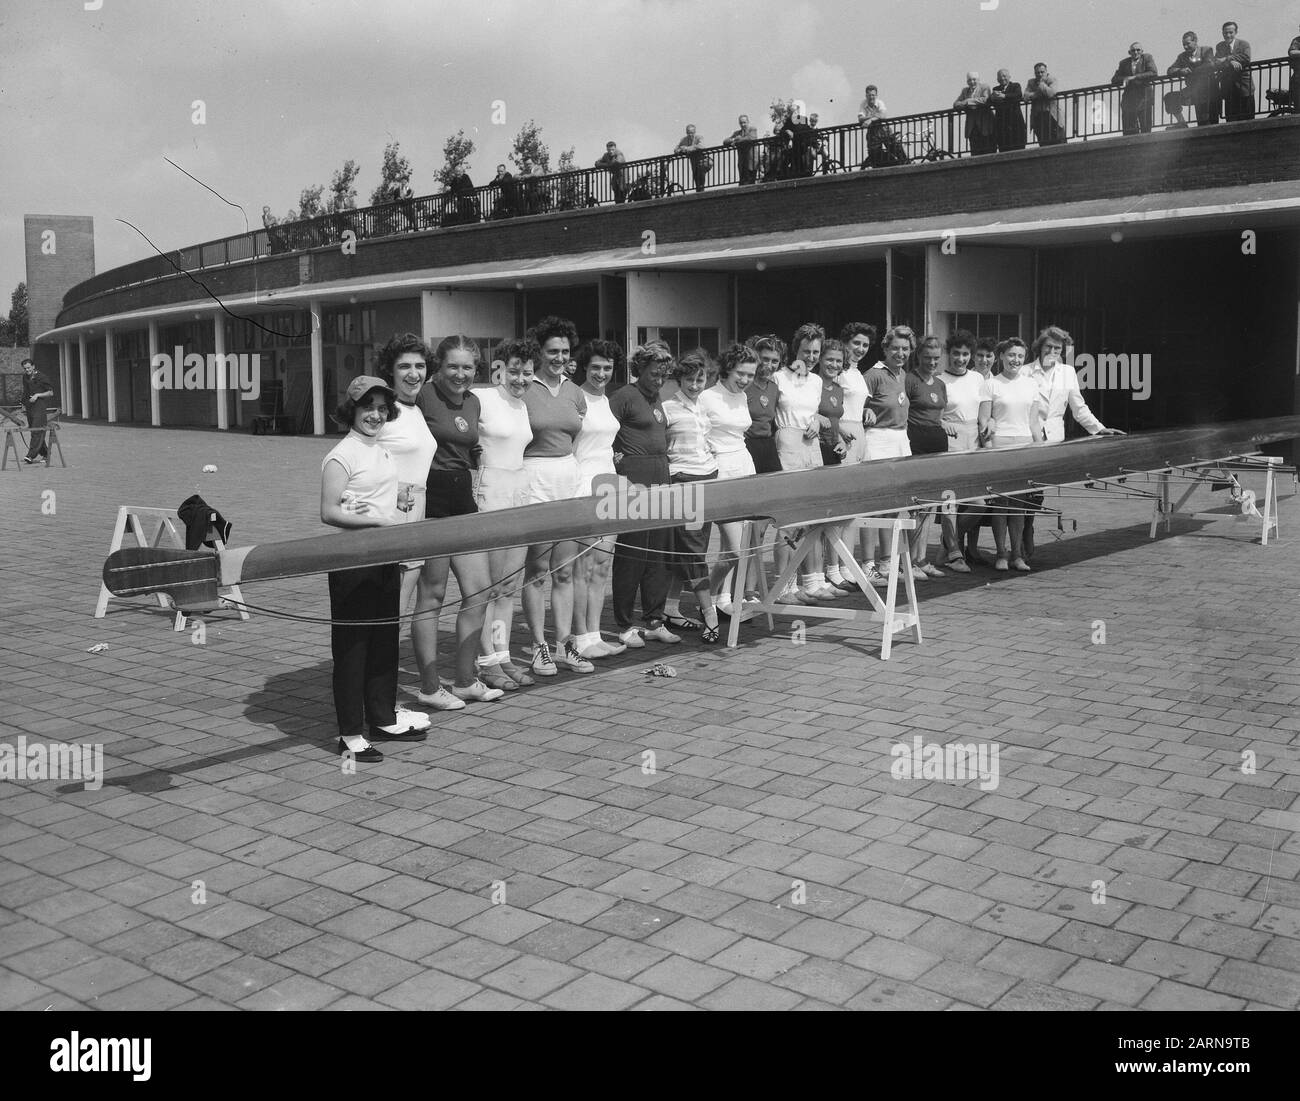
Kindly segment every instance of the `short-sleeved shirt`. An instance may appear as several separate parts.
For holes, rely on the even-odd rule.
[[[1038,384],[1022,371],[1015,379],[1008,379],[1003,375],[991,376],[983,381],[980,402],[991,401],[991,416],[996,423],[995,439],[1020,438],[1032,438],[1033,432],[1031,427],[1033,410],[1039,399]]]
[[[753,422],[749,411],[748,392],[735,393],[727,389],[720,381],[700,395],[699,402],[710,422],[708,442],[710,448],[715,455],[734,454],[746,451],[744,438]]]
[[[947,405],[947,393],[945,383],[937,373],[928,383],[924,381],[918,373],[909,370],[906,374],[905,384],[908,401],[908,423],[910,427],[940,429],[942,415]]]
[[[322,474],[329,463],[336,462],[342,466],[347,475],[345,491],[353,505],[366,504],[368,514],[380,518],[384,524],[395,524],[401,520],[397,510],[398,472],[392,456],[376,437],[364,437],[353,429],[327,453],[321,464]]]
[[[459,470],[468,471],[477,466],[478,441],[479,399],[472,390],[465,391],[457,401],[434,382],[423,388],[417,398],[417,403],[437,444],[429,473]]]
[[[569,456],[574,453],[574,443],[581,429],[587,406],[583,391],[569,379],[563,379],[557,392],[552,392],[545,382],[535,377],[522,398],[527,407],[533,438],[525,450],[525,458],[548,458]]]
[[[627,384],[610,396],[610,410],[619,422],[619,429],[612,449],[626,456],[667,456],[667,417],[657,396],[652,400],[647,398],[636,384]]]
[[[478,393],[480,404],[479,432],[480,466],[485,469],[522,471],[525,448],[532,438],[529,412],[523,400],[506,393],[499,386]]]
[[[771,379],[764,382],[756,378],[746,390],[746,397],[751,419],[751,426],[746,432],[746,437],[754,439],[772,438],[780,391]]]
[[[774,372],[773,377],[779,396],[775,424],[777,428],[793,428],[806,429],[816,415],[821,400],[822,380],[820,376],[810,373],[801,377],[795,372],[783,367]]]
[[[679,391],[662,404],[667,423],[668,455],[671,474],[706,475],[717,472],[717,464],[708,443],[710,425],[709,416],[698,400],[692,403]]]
[[[892,371],[883,363],[878,363],[863,374],[868,390],[866,407],[874,413],[876,418],[873,428],[905,430],[908,422],[908,400],[906,389],[906,370]]]
[[[869,100],[865,99],[860,103],[859,112],[864,117],[861,122],[866,126],[877,119],[884,120],[887,116],[887,110],[885,104],[878,97],[874,106],[870,105]]]
[[[437,448],[437,444],[420,409],[416,406],[396,401],[397,417],[385,424],[378,436],[379,441],[388,451],[395,462],[400,482],[404,484],[425,485],[430,467]]]
[[[984,380],[983,376],[973,369],[969,369],[960,376],[946,371],[941,375],[945,385],[948,401],[941,418],[942,423],[973,425],[978,423],[978,414]]]
[[[831,421],[830,426],[819,430],[819,439],[833,448],[839,441],[839,432],[840,422],[844,412],[845,397],[843,389],[838,383],[823,378],[821,398],[817,413]]]

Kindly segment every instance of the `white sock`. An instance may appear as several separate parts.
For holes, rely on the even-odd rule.
[[[846,580],[842,572],[840,565],[837,563],[825,569],[825,574],[827,579],[830,583],[838,585]]]
[[[825,582],[824,574],[820,572],[810,573],[800,575],[800,584],[803,589],[810,590],[824,586]]]
[[[346,735],[341,738],[349,750],[355,753],[360,752],[370,747],[368,740],[362,735]]]

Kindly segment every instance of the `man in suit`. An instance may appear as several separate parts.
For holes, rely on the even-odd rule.
[[[1199,46],[1197,33],[1188,30],[1182,37],[1183,50],[1166,72],[1168,77],[1182,77],[1185,87],[1165,93],[1163,100],[1166,112],[1173,116],[1175,120],[1168,129],[1187,128],[1188,124],[1183,115],[1183,105],[1191,105],[1195,107],[1197,126],[1219,123],[1219,94],[1214,65],[1214,52],[1212,48]]]
[[[756,183],[759,159],[758,152],[758,129],[750,125],[748,116],[740,115],[738,119],[738,129],[723,141],[723,147],[736,147],[739,173],[739,184],[744,185]]]
[[[1121,60],[1111,81],[1112,85],[1121,86],[1121,115],[1124,134],[1148,133],[1152,130],[1154,101],[1153,82],[1160,78],[1158,69],[1152,55],[1144,51],[1140,43],[1134,42],[1129,49],[1128,56]]]
[[[1065,143],[1067,120],[1065,101],[1056,99],[1057,90],[1055,78],[1049,74],[1045,63],[1039,62],[1034,65],[1034,76],[1026,84],[1026,97],[1030,102],[1030,124],[1040,147]]]
[[[989,100],[995,115],[995,138],[998,151],[1020,150],[1025,148],[1027,139],[1025,120],[1022,108],[1023,96],[1021,85],[1010,80],[1009,69],[999,69],[997,75],[997,82],[990,90]]]
[[[967,74],[966,84],[953,104],[953,109],[966,113],[965,133],[972,156],[996,152],[995,116],[989,104],[990,88],[979,81],[978,73],[972,71]]]
[[[1255,111],[1253,82],[1250,70],[1251,58],[1251,47],[1247,41],[1237,36],[1237,23],[1229,21],[1222,26],[1223,40],[1215,47],[1215,68],[1218,74],[1220,92],[1223,103],[1223,116],[1226,121],[1250,120],[1254,117]]]
[[[518,186],[513,175],[508,170],[506,164],[499,164],[492,183],[497,189],[497,198],[492,216],[498,219],[512,217],[519,213],[520,203]]]
[[[626,201],[626,183],[624,167],[626,159],[613,140],[606,143],[606,153],[595,162],[595,167],[608,169],[615,204],[620,204]]]

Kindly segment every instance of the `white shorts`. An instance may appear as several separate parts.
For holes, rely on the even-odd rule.
[[[595,478],[600,477],[609,478],[617,476],[611,458],[608,463],[579,463],[579,472],[578,479],[580,496],[592,495],[593,491],[593,483]]]
[[[908,456],[912,454],[906,429],[890,429],[869,428],[865,429],[865,449],[867,460],[873,460]]]
[[[718,470],[717,476],[719,480],[729,479],[751,475],[756,473],[752,457],[747,449],[743,448],[738,451],[716,455]]]
[[[842,459],[841,465],[850,465],[867,461],[866,449],[865,430],[861,425],[856,425],[847,430],[855,435],[854,441],[848,446],[847,454]]]
[[[495,468],[484,468],[479,473],[475,493],[475,501],[480,511],[485,512],[517,507],[528,503],[530,481],[529,472],[523,469],[511,470]]]
[[[412,506],[409,511],[403,512],[399,509],[397,513],[399,523],[412,523],[425,519],[426,490],[425,484],[417,483],[399,483],[399,502],[403,493],[409,489]],[[401,563],[403,570],[411,570],[420,568],[423,564],[422,560]]]
[[[584,487],[580,486],[577,460],[571,455],[566,456],[524,458],[524,467],[529,477],[529,491],[527,503],[531,504],[572,499],[576,497],[590,495],[590,484]]]
[[[978,424],[971,422],[943,422],[944,430],[955,429],[956,437],[949,437],[949,452],[967,452],[976,450],[978,446]]]
[[[992,448],[1005,448],[1030,445],[1034,442],[1032,438],[1027,436],[1006,436],[995,433],[992,443]]]
[[[819,443],[816,437],[810,440],[804,439],[804,430],[796,427],[780,427],[775,429],[776,447],[783,471],[805,470],[819,468],[823,466]]]

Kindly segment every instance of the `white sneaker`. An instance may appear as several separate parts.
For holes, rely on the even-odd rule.
[[[619,636],[620,642],[627,648],[633,649],[640,648],[644,648],[645,644],[640,629],[634,627],[622,632]]]
[[[573,641],[569,639],[564,644],[561,651],[560,662],[573,673],[593,673],[596,667],[580,653]]]
[[[850,594],[829,583],[815,587],[810,594],[820,601],[832,601],[844,598]]]
[[[427,694],[422,691],[416,693],[416,699],[421,703],[436,710],[457,710],[465,708],[465,703],[445,687],[440,686],[436,692]]]
[[[970,567],[962,557],[958,557],[947,560],[946,566],[950,571],[961,573],[968,573],[972,572]]]
[[[715,608],[720,615],[732,616],[734,613],[734,603],[729,599],[718,599],[714,601]]]
[[[552,658],[549,645],[544,643],[534,645],[532,658],[530,664],[531,671],[538,676],[551,677],[557,675],[558,671],[555,663]]]
[[[921,564],[920,569],[925,573],[927,577],[934,578],[941,578],[946,576],[944,571],[931,563],[926,562]]]
[[[396,725],[407,729],[422,730],[428,729],[431,725],[431,720],[427,714],[408,710],[398,707],[395,711],[395,721]]]
[[[871,585],[879,587],[885,587],[888,583],[888,579],[887,575],[881,572],[873,562],[864,567],[864,574]]]
[[[479,702],[490,702],[500,698],[505,694],[502,690],[488,687],[481,681],[476,679],[473,683],[464,688],[457,686],[452,689],[453,694],[462,701]]]
[[[919,567],[915,564],[910,562],[906,564],[911,569],[911,575],[914,581],[921,581],[928,580],[928,575]],[[900,568],[900,574],[902,572]]]
[[[600,648],[601,652],[596,656],[603,657],[616,656],[625,652],[628,647],[621,642],[612,643],[599,637],[596,645]]]
[[[661,624],[654,629],[645,629],[642,633],[645,639],[657,641],[669,644],[675,644],[681,642],[681,636],[672,633],[665,625]]]

